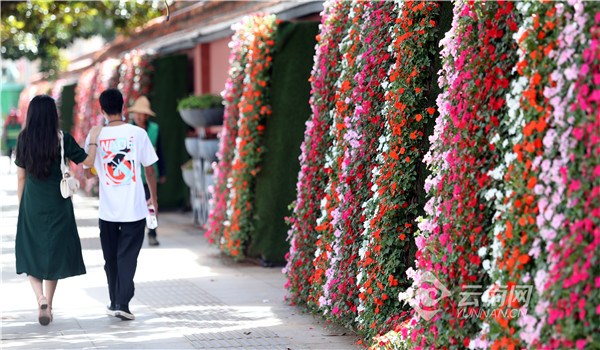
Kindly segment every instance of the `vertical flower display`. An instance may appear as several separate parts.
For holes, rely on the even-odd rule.
[[[79,142],[83,142],[87,136],[88,132],[91,128],[92,115],[94,102],[99,103],[93,100],[94,92],[98,76],[97,67],[94,66],[87,69],[80,75],[75,90],[75,103],[73,136]]]
[[[370,139],[364,139],[357,127],[359,120],[356,114],[357,101],[355,92],[357,92],[357,80],[361,64],[357,59],[359,54],[366,44],[360,40],[361,29],[367,9],[366,2],[352,2],[349,10],[347,33],[340,43],[340,64],[342,68],[335,84],[336,92],[336,103],[331,113],[333,118],[329,130],[333,142],[326,155],[326,159],[331,159],[331,169],[327,191],[327,206],[321,215],[327,215],[326,225],[327,237],[322,242],[330,247],[322,287],[322,294],[319,300],[319,307],[325,315],[346,325],[353,321],[356,311],[355,299],[358,292],[355,283],[356,270],[355,261],[359,246],[357,238],[361,209],[357,191],[361,186],[366,186],[363,178],[367,170],[363,166],[357,174],[356,169],[362,162],[356,162],[363,140],[368,146]]]
[[[443,93],[438,99],[439,115],[431,141],[432,147],[426,159],[433,174],[425,183],[430,199],[425,208],[429,216],[419,225],[425,237],[417,237],[417,272],[409,271],[414,280],[413,287],[403,296],[418,307],[424,303],[422,290],[444,289],[436,310],[419,309],[421,321],[413,327],[410,339],[416,346],[451,347],[467,347],[480,331],[482,324],[481,319],[463,317],[461,305],[465,286],[480,286],[489,284],[489,279],[482,265],[480,254],[490,244],[488,234],[493,224],[494,206],[484,196],[491,190],[502,191],[502,182],[488,175],[488,171],[494,168],[500,157],[493,136],[500,132],[499,117],[506,113],[506,94],[517,58],[516,45],[511,38],[517,28],[514,2],[464,2],[456,2],[453,25],[443,42],[444,66],[439,80]],[[418,300],[410,297],[415,292]]]
[[[397,2],[391,12],[366,22],[373,27],[363,31],[367,36],[363,40],[369,42],[378,29],[391,32],[391,42],[383,42],[384,48],[373,52],[371,57],[385,58],[391,54],[394,58],[394,63],[387,72],[388,78],[381,84],[386,96],[376,96],[384,103],[381,114],[373,123],[381,123],[384,131],[379,138],[378,150],[371,150],[372,195],[365,203],[365,218],[359,265],[358,284],[360,288],[358,325],[367,329],[364,333],[378,334],[398,327],[404,320],[404,313],[396,296],[408,287],[405,271],[414,261],[414,234],[417,228],[415,220],[422,210],[418,198],[420,191],[418,177],[423,176],[421,166],[423,155],[427,150],[423,145],[426,123],[432,119],[435,112],[435,99],[430,88],[432,78],[430,68],[433,64],[433,56],[436,52],[437,21],[439,14],[439,4],[434,2]],[[392,20],[391,27],[379,22]],[[380,60],[371,60],[374,65],[381,66]],[[375,42],[374,47],[381,47],[380,42]],[[375,76],[381,77],[381,72]]]
[[[60,107],[62,100],[62,92],[63,88],[66,84],[66,80],[64,79],[58,79],[52,83],[52,87],[50,92],[50,96],[54,98],[56,102],[56,104],[59,109],[59,118],[60,116]]]
[[[112,58],[108,58],[98,64],[97,75],[93,91],[91,109],[92,109],[91,114],[90,127],[96,125],[102,124],[104,117],[99,102],[100,93],[107,89],[116,87],[116,83],[119,78],[119,73],[118,68],[121,62],[119,60]],[[87,136],[89,129],[83,129],[83,133]]]
[[[563,102],[567,102],[565,117],[570,127],[562,125],[558,130],[563,141],[553,140],[560,148],[561,152],[568,148],[559,169],[559,174],[553,173],[557,183],[562,180],[562,188],[567,200],[550,216],[549,211],[545,211],[544,232],[551,241],[547,246],[548,251],[547,264],[548,273],[535,278],[544,284],[543,302],[547,305],[547,324],[541,329],[541,348],[572,348],[583,349],[597,347],[600,342],[599,328],[600,321],[600,210],[600,3],[571,1],[566,7],[559,7],[559,11],[568,12],[569,23],[561,33],[559,42],[558,59],[569,66],[564,70],[564,82],[575,81]],[[572,45],[576,47],[575,52],[563,49]],[[555,198],[549,197],[547,201],[550,208]],[[546,136],[552,140],[555,135],[548,132]],[[565,139],[573,142],[564,143]],[[555,236],[552,228],[556,230]]]
[[[244,71],[246,64],[248,40],[246,32],[238,24],[230,43],[229,70],[225,88],[221,94],[224,99],[225,108],[223,122],[223,130],[221,135],[217,157],[219,161],[213,166],[214,170],[215,183],[210,200],[210,210],[206,227],[205,237],[212,243],[218,243],[224,232],[224,225],[227,215],[227,207],[230,191],[229,180],[231,176],[232,164],[238,131],[239,105],[243,93],[244,77]]]
[[[304,140],[301,146],[300,164],[301,168],[298,176],[297,191],[297,198],[294,204],[293,214],[288,220],[291,227],[288,233],[288,239],[291,248],[286,258],[287,264],[284,270],[288,278],[287,287],[292,303],[305,304],[312,308],[317,308],[321,293],[320,286],[324,270],[315,267],[313,260],[317,254],[317,259],[326,258],[328,253],[323,241],[318,236],[319,232],[323,232],[324,225],[319,225],[318,221],[321,213],[321,202],[325,206],[328,201],[325,192],[331,167],[325,156],[326,151],[333,142],[329,130],[332,121],[330,111],[335,107],[335,84],[340,74],[333,68],[340,58],[338,47],[344,32],[338,29],[347,23],[346,10],[347,6],[340,2],[328,2],[324,4],[320,33],[317,39],[315,62],[311,75],[311,118],[307,121]],[[317,253],[317,247],[322,250]]]
[[[544,340],[543,329],[548,320],[547,309],[549,303],[545,296],[548,268],[551,263],[548,253],[549,248],[553,246],[565,218],[564,208],[567,204],[565,197],[566,186],[560,174],[569,164],[569,151],[575,142],[571,134],[572,120],[567,110],[568,102],[573,100],[573,87],[575,76],[564,72],[575,71],[581,56],[575,54],[577,45],[584,44],[581,26],[570,19],[583,16],[583,6],[575,7],[561,3],[524,2],[517,5],[523,20],[515,39],[519,46],[519,61],[516,69],[519,76],[511,83],[511,91],[507,96],[508,114],[503,122],[507,129],[508,138],[500,146],[504,154],[504,160],[491,174],[505,181],[505,192],[490,195],[497,203],[497,220],[493,231],[491,252],[482,256],[487,261],[491,261],[489,273],[494,283],[487,288],[490,301],[500,293],[518,294],[520,286],[532,286],[531,299],[517,299],[494,306],[501,311],[488,321],[489,331],[486,335],[491,341],[493,348],[508,345],[518,347],[538,347]]]
[[[348,101],[341,99],[343,76],[344,70],[340,64],[346,53],[343,47],[348,48],[348,30],[352,24],[350,17],[352,6],[351,2],[342,2],[338,1],[330,3],[333,23],[337,23],[335,30],[339,40],[335,49],[329,51],[331,67],[314,67],[314,70],[320,69],[324,70],[330,79],[334,79],[332,89],[331,101],[313,101],[313,111],[320,104],[326,104],[327,111],[319,112],[328,114],[330,124],[327,129],[327,138],[330,144],[321,152],[325,162],[324,167],[326,175],[321,179],[323,188],[323,198],[319,204],[319,209],[315,228],[316,236],[314,259],[312,263],[314,267],[314,275],[311,280],[310,300],[315,302],[315,309],[327,316],[336,315],[340,312],[337,307],[331,305],[332,300],[329,294],[329,283],[335,276],[336,271],[331,267],[335,264],[334,257],[339,253],[340,245],[336,245],[335,241],[341,241],[341,237],[335,237],[333,225],[339,216],[335,216],[339,211],[339,204],[343,199],[337,195],[340,155],[343,151],[339,145],[342,138],[341,131],[344,127],[343,118],[339,113],[347,108]],[[350,82],[346,81],[344,85],[346,92],[349,88]],[[337,60],[333,60],[334,56]]]
[[[117,78],[111,82],[110,87],[117,87],[122,92],[124,99],[123,115],[128,116],[127,110],[130,105],[132,105],[137,98],[148,93],[151,87],[151,75],[153,70],[153,66],[150,62],[150,57],[144,50],[132,50],[124,55],[118,68],[119,72]]]
[[[259,164],[261,157],[262,136],[264,131],[264,120],[271,112],[267,98],[269,70],[271,65],[277,20],[274,15],[264,14],[258,14],[245,17],[236,29],[246,31],[243,37],[248,40],[241,98],[238,104],[239,115],[237,123],[237,134],[235,148],[231,168],[230,189],[227,207],[227,218],[224,224],[223,236],[220,241],[221,250],[237,259],[241,259],[244,255],[245,248],[249,235],[253,228],[253,211],[254,188],[256,177],[260,170]]]

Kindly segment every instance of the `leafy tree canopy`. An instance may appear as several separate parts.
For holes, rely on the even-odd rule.
[[[52,75],[57,74],[64,62],[60,55],[60,49],[65,48],[77,38],[89,38],[95,35],[101,35],[108,40],[113,39],[117,33],[127,34],[133,29],[160,15],[165,3],[160,0],[144,1],[121,1],[4,1],[0,2],[1,10],[1,56],[6,59],[17,59],[24,57],[30,60],[41,59],[41,70]]]

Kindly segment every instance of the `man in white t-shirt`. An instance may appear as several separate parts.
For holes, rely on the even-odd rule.
[[[137,259],[143,242],[148,209],[141,174],[143,168],[150,192],[150,202],[157,212],[156,172],[152,165],[158,158],[145,129],[124,122],[122,117],[123,97],[119,90],[111,88],[104,91],[99,98],[101,107],[107,121],[105,126],[98,137],[97,152],[94,165],[99,181],[99,217],[100,237],[105,263],[105,269],[108,281],[110,304],[107,308],[107,314],[126,320],[131,320],[135,318],[129,309],[129,303],[134,294],[134,277],[137,265]],[[93,177],[91,169],[86,169],[86,176]],[[90,144],[87,138],[86,149]]]

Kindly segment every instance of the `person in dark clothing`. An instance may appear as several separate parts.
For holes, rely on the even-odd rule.
[[[69,160],[89,167],[93,166],[97,151],[97,139],[103,126],[93,126],[88,137],[91,145],[86,153],[69,133],[60,131],[56,105],[52,97],[45,95],[38,95],[31,100],[27,112],[26,127],[19,133],[16,146],[17,184],[17,192],[19,208],[15,244],[16,270],[17,274],[26,273],[38,302],[38,320],[41,325],[48,325],[53,319],[52,311],[54,295],[59,279],[86,274],[71,197],[65,198],[60,193],[60,183],[63,177],[61,169],[61,152]]]

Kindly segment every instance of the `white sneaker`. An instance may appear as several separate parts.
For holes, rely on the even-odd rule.
[[[106,307],[106,314],[110,316],[116,316],[116,310],[118,310],[114,307],[111,307],[110,305]]]
[[[130,320],[134,320],[135,318],[135,316],[127,310],[128,311],[117,309],[114,316],[120,318],[120,319],[125,321]]]

